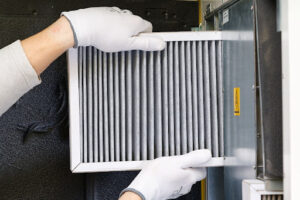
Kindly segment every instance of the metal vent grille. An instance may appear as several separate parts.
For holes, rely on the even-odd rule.
[[[283,200],[283,195],[262,195],[261,198],[261,200]]]
[[[198,149],[206,148],[211,149],[214,157],[220,157],[224,156],[223,123],[223,113],[221,39],[201,39],[199,35],[194,39],[189,39],[189,34],[182,38],[176,38],[176,34],[166,34],[165,39],[167,43],[167,48],[160,52],[133,51],[114,53],[108,53],[102,52],[93,47],[81,47],[73,50],[76,60],[71,62],[69,54],[69,69],[77,83],[72,85],[77,95],[70,93],[71,98],[78,98],[78,116],[73,118],[78,123],[76,131],[78,135],[76,142],[80,150],[73,149],[73,154],[80,163],[106,163],[130,161],[143,161],[165,156],[180,155]],[[71,150],[75,147],[71,143]],[[72,115],[71,117],[71,128],[72,130]],[[71,66],[77,68],[71,70]]]

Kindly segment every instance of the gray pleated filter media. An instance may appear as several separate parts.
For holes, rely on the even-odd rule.
[[[81,47],[69,50],[68,55],[69,69],[70,115],[71,166],[72,172],[90,172],[141,169],[147,161],[163,156],[181,155],[197,149],[211,149],[213,157],[210,166],[222,166],[224,153],[223,124],[223,96],[222,73],[222,47],[221,34],[217,32],[180,32],[178,33],[160,33],[152,34],[163,38],[167,43],[166,49],[159,52],[132,51],[113,53],[105,53],[93,47]]]

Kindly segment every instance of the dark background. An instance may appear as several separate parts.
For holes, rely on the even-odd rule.
[[[60,106],[58,85],[65,83],[67,75],[65,54],[52,64],[42,75],[42,84],[38,86],[25,95],[0,118],[0,200],[7,200],[78,200],[86,199],[91,200],[117,199],[120,191],[126,187],[132,180],[136,176],[137,172],[100,173],[87,175],[83,174],[72,174],[69,168],[69,154],[68,129],[60,128],[45,134],[30,134],[23,144],[23,131],[17,129],[19,125],[28,126],[33,122],[46,122],[54,119],[48,115],[50,111]],[[180,2],[173,0],[122,0],[116,1],[104,0],[10,0],[0,0],[0,49],[18,39],[23,39],[45,28],[57,19],[62,11],[71,10],[94,6],[117,6],[128,9],[152,22],[154,27],[154,31],[172,31],[189,30],[198,23],[198,6],[196,2]],[[180,199],[199,199],[200,187],[198,183],[189,195]],[[67,128],[67,123],[62,125]]]

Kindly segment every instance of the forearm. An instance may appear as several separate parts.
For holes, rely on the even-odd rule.
[[[74,45],[74,39],[72,30],[70,25],[68,21],[65,17],[60,17],[57,21],[47,28],[40,32],[22,41],[21,42],[26,55],[29,61],[35,70],[39,76],[48,66],[68,49]]]
[[[126,192],[118,199],[121,200],[142,200],[138,195],[132,192]]]

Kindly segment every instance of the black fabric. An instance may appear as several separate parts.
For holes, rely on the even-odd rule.
[[[62,130],[60,131],[62,138],[63,139],[67,139],[68,134],[66,134],[68,130],[68,95],[67,84],[66,80],[63,79],[59,84],[57,89],[56,96],[58,96],[58,103],[57,103],[49,108],[47,120],[32,122],[28,124],[22,124],[18,125],[18,129],[24,132],[23,138],[23,142],[24,144],[29,136],[36,134],[44,134],[51,133],[55,130]]]

